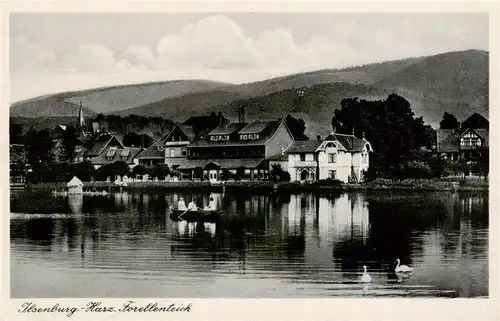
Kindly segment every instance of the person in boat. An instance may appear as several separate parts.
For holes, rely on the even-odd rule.
[[[209,203],[207,207],[205,207],[205,210],[210,210],[215,211],[216,209],[215,201],[213,197],[210,197],[210,199]]]
[[[198,209],[194,201],[194,199],[192,199],[188,205],[188,210],[192,211],[196,211]]]
[[[185,203],[182,197],[181,197],[178,202],[178,209],[181,210],[187,210]]]

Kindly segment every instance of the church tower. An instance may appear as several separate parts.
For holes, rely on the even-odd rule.
[[[81,130],[82,129],[85,127],[85,122],[83,114],[83,110],[82,103],[80,100],[80,106],[79,110],[78,121],[77,128]]]

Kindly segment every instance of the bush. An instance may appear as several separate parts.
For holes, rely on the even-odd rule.
[[[291,180],[291,178],[290,174],[282,169],[281,165],[277,164],[273,164],[270,173],[270,178],[272,181],[279,182],[277,181],[283,182],[287,182]]]
[[[146,167],[142,165],[138,165],[133,168],[133,173],[136,175],[144,175],[148,173],[148,171]]]
[[[319,181],[314,182],[315,185],[324,186],[338,187],[343,186],[343,182],[339,180],[330,178],[326,178],[328,179],[317,180]]]
[[[168,165],[166,164],[156,164],[151,171],[151,174],[152,178],[156,178],[163,179],[170,174],[170,169]]]

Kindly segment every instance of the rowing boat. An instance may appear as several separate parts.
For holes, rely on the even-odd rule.
[[[205,210],[201,209],[195,210],[181,210],[173,208],[171,210],[170,218],[175,221],[201,222],[217,222],[222,214],[221,210]]]

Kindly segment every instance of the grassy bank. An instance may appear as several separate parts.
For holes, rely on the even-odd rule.
[[[129,191],[174,190],[181,190],[185,189],[194,190],[211,190],[222,191],[222,188],[258,192],[287,191],[285,192],[311,192],[334,191],[377,190],[400,190],[423,191],[488,191],[488,181],[483,179],[469,179],[463,180],[456,178],[437,178],[435,179],[407,179],[403,180],[377,179],[370,182],[354,184],[350,183],[343,184],[333,181],[320,181],[307,183],[293,182],[284,182],[276,183],[269,181],[235,181],[213,184],[207,181],[199,182],[190,181],[168,182],[130,182],[121,189]],[[84,189],[89,190],[96,190],[119,191],[121,187],[111,182],[84,182]],[[29,185],[30,188],[37,189],[49,188],[61,190],[65,188],[66,183],[42,183],[44,184]]]

